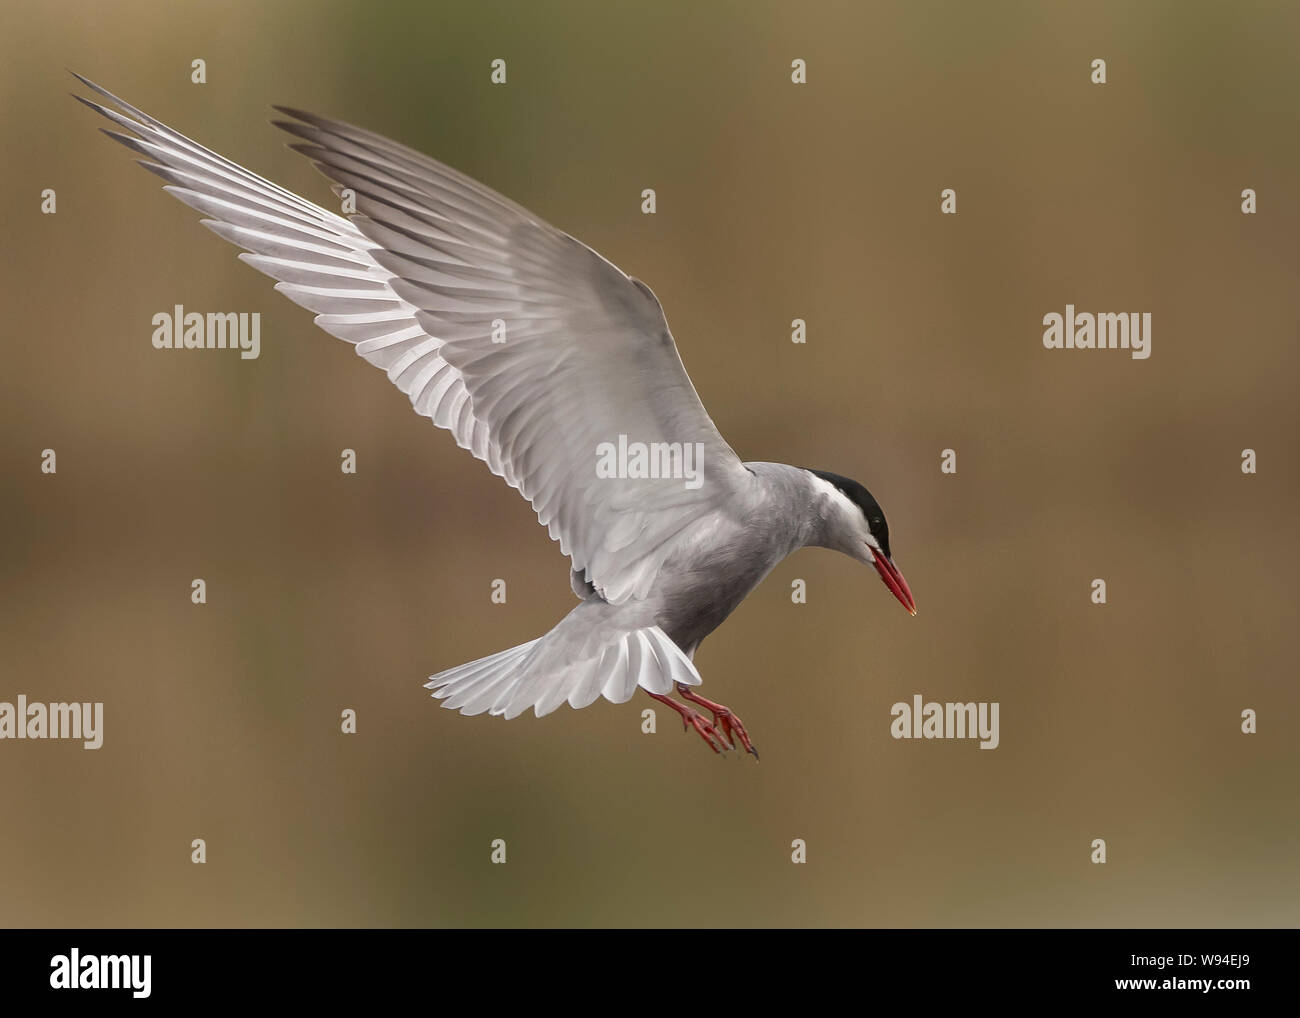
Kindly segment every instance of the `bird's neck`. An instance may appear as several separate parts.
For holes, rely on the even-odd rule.
[[[784,555],[804,547],[823,547],[838,549],[841,542],[834,526],[835,514],[829,511],[829,486],[805,469],[785,464],[760,462],[745,464],[758,478],[764,496],[760,510],[763,523],[783,547]]]

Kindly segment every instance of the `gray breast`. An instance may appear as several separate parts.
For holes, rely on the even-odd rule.
[[[805,500],[793,497],[783,472],[770,479],[758,470],[761,497],[716,520],[699,540],[686,542],[677,554],[665,562],[653,595],[659,600],[658,625],[687,653],[691,655],[703,639],[726,619],[782,559],[804,543],[805,515],[794,503]],[[746,464],[754,468],[770,466],[766,464]]]

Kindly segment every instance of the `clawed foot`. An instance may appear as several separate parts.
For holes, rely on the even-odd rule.
[[[685,699],[704,707],[712,713],[714,725],[721,729],[732,747],[737,741],[758,760],[758,754],[742,722],[735,713],[725,706],[709,700],[694,693],[689,687],[678,683],[678,692]]]
[[[716,753],[735,747],[719,728],[716,723],[705,719],[700,713],[689,708],[684,708],[682,715],[684,731],[692,727]]]
[[[742,722],[729,708],[721,707],[714,715],[714,723],[721,728],[733,745],[738,740],[745,750],[754,756],[757,761],[759,756]]]
[[[678,684],[678,692],[684,698],[702,706],[713,715],[711,722],[697,711],[662,694],[648,693],[651,697],[669,706],[681,716],[685,730],[693,728],[716,754],[726,750],[734,749],[737,742],[757,760],[758,754],[742,722],[729,708],[694,694],[689,687]]]

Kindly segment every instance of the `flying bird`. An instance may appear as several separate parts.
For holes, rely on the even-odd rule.
[[[275,106],[287,119],[274,122],[356,208],[339,216],[210,151],[77,74],[106,104],[74,96],[116,125],[103,131],[141,156],[140,164],[165,180],[165,190],[203,215],[202,224],[244,250],[238,257],[277,281],[275,289],[316,314],[315,323],[382,370],[413,405],[525,498],[571,563],[570,584],[580,603],[542,637],[435,675],[425,685],[449,708],[514,718],[531,707],[540,718],[566,702],[579,709],[601,698],[626,703],[638,688],[676,712],[716,753],[739,745],[757,757],[751,738],[734,711],[695,692],[702,680],[692,660],[700,645],[784,557],[805,546],[828,547],[874,567],[892,594],[915,616],[915,601],[892,557],[885,514],[865,486],[837,474],[768,462],[742,462],[718,432],[688,378],[659,302],[650,289],[590,248],[475,180],[379,134],[298,110]]]

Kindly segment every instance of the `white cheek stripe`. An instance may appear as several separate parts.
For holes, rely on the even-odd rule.
[[[877,551],[883,551],[870,531],[859,507],[854,503],[837,487],[809,471],[814,490],[827,496],[845,518],[858,524],[858,530],[867,545]]]
[[[814,473],[807,471],[809,477],[815,490],[828,496],[834,501],[842,505],[853,505],[839,489]]]

